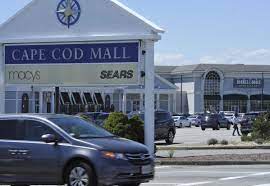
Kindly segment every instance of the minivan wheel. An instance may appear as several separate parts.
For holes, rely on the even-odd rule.
[[[166,140],[165,140],[167,144],[172,144],[174,139],[174,135],[173,131],[170,130],[168,134],[168,136]]]
[[[68,186],[79,186],[77,185],[84,186],[96,186],[96,180],[94,176],[92,168],[87,164],[83,162],[75,162],[68,167],[66,173],[66,182]]]

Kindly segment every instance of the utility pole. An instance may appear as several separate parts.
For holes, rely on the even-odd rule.
[[[181,106],[181,109],[180,110],[182,115],[183,111],[183,100],[182,102],[183,96],[183,77],[182,73],[180,77],[181,79],[181,90],[180,95],[181,99],[180,97],[181,101],[180,102]]]
[[[262,71],[262,77],[261,82],[262,80],[261,85],[261,111],[263,111],[263,105],[264,99],[263,98],[264,94],[263,96],[264,92],[264,74]]]
[[[55,87],[55,113],[58,114],[60,113],[59,104],[60,96],[60,92],[59,87]]]

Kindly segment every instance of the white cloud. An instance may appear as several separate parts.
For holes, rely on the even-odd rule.
[[[206,55],[201,57],[197,60],[191,60],[187,59],[185,55],[180,53],[160,53],[156,54],[155,59],[155,65],[170,66],[175,66],[186,65],[202,63],[219,64],[242,64],[257,65],[255,64],[262,65],[270,65],[270,49],[261,48],[261,49],[246,50],[242,49],[229,49],[221,53],[219,53],[212,55]]]
[[[186,59],[184,55],[180,53],[159,53],[155,55],[155,65],[166,66],[177,66],[184,65],[192,63],[191,61]]]
[[[251,50],[235,49],[231,49],[233,50],[229,50],[219,55],[215,55],[211,56],[211,55],[201,57],[199,60],[200,63],[211,63],[230,64],[254,64],[266,65],[270,64],[270,49],[259,49]]]

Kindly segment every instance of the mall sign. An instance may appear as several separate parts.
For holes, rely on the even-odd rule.
[[[138,73],[139,65],[139,42],[126,42],[124,43],[97,43],[61,44],[35,45],[5,45],[5,52],[6,76],[6,82],[9,84],[44,84],[67,85],[132,85],[138,84],[139,80]]]
[[[233,85],[235,89],[236,88],[263,88],[264,84],[264,83],[263,79],[259,78],[255,79],[243,78],[240,79],[236,78],[235,77]]]

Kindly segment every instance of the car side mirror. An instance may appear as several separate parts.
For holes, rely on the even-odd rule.
[[[58,141],[55,135],[51,134],[44,134],[46,135],[42,135],[41,140],[46,143],[53,143],[57,144]]]

